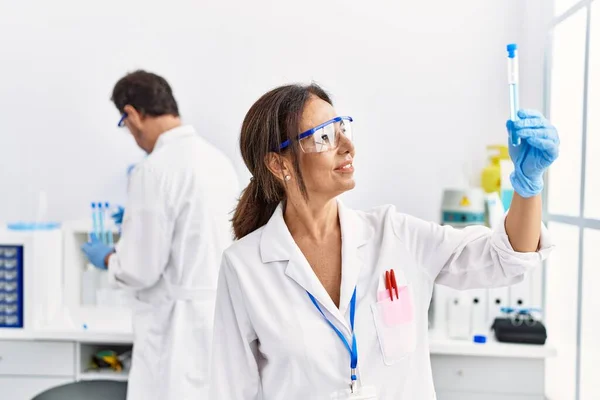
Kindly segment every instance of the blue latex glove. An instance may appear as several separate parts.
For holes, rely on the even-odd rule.
[[[521,140],[521,144],[513,147],[509,142],[509,153],[514,164],[515,169],[510,177],[513,188],[520,196],[526,198],[540,194],[544,186],[543,173],[558,157],[560,140],[556,129],[539,111],[527,110],[518,110],[519,121],[507,121],[506,126],[510,137],[514,132]]]
[[[82,251],[84,252],[91,263],[96,267],[100,269],[107,269],[107,266],[104,261],[107,255],[113,252],[114,250],[99,240],[96,234],[92,233],[89,242],[84,243],[81,247]]]
[[[124,212],[124,208],[120,206],[119,206],[117,211],[112,214],[111,215],[112,219],[114,220],[115,224],[120,225],[122,224]]]

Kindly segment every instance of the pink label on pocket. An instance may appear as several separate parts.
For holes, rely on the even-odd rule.
[[[387,326],[392,326],[400,324],[405,324],[413,321],[414,315],[412,300],[408,286],[402,286],[398,288],[398,298],[396,298],[395,290],[393,291],[394,301],[390,300],[389,291],[378,291],[378,302],[380,305],[384,322]]]
[[[390,295],[388,290],[381,290],[383,291],[379,291],[377,297],[377,301],[380,302],[387,300],[390,300]],[[394,295],[395,297],[395,294]]]

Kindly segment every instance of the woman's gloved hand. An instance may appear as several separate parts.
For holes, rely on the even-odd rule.
[[[515,169],[510,177],[513,188],[521,197],[527,198],[540,194],[544,186],[543,173],[558,157],[560,140],[556,129],[540,112],[531,110],[518,110],[519,121],[508,120],[506,126],[510,137],[513,133],[521,139],[521,145],[513,146],[509,143],[509,153],[514,164]]]

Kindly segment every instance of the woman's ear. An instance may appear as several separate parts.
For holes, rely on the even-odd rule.
[[[280,154],[273,152],[269,152],[265,157],[265,164],[268,169],[275,177],[277,179],[281,181],[289,181],[291,178],[291,170],[292,172],[291,164],[288,159]]]

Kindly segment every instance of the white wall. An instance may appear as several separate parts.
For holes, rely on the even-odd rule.
[[[0,180],[3,189],[0,201],[0,221],[30,217],[36,192],[43,188],[48,192],[50,218],[64,220],[87,215],[90,200],[121,202],[125,200],[125,172],[127,165],[144,157],[127,133],[114,127],[120,116],[109,101],[112,85],[126,72],[140,67],[162,74],[172,83],[184,118],[233,158],[242,178],[248,179],[237,146],[240,123],[252,102],[272,86],[294,81],[316,80],[333,94],[339,112],[355,117],[358,149],[357,168],[358,187],[346,200],[360,209],[391,202],[402,210],[437,221],[442,187],[463,185],[463,162],[475,158],[482,163],[486,144],[505,141],[504,123],[508,114],[505,44],[524,39],[522,5],[517,1],[377,1],[305,0],[296,2],[223,0],[212,2],[192,0],[161,1],[107,0],[100,2],[26,0],[0,3],[0,120]],[[523,92],[523,102],[539,100],[535,85]],[[521,53],[541,51],[540,43],[529,41]],[[528,72],[541,77],[541,69]],[[531,77],[524,71],[523,82]]]

